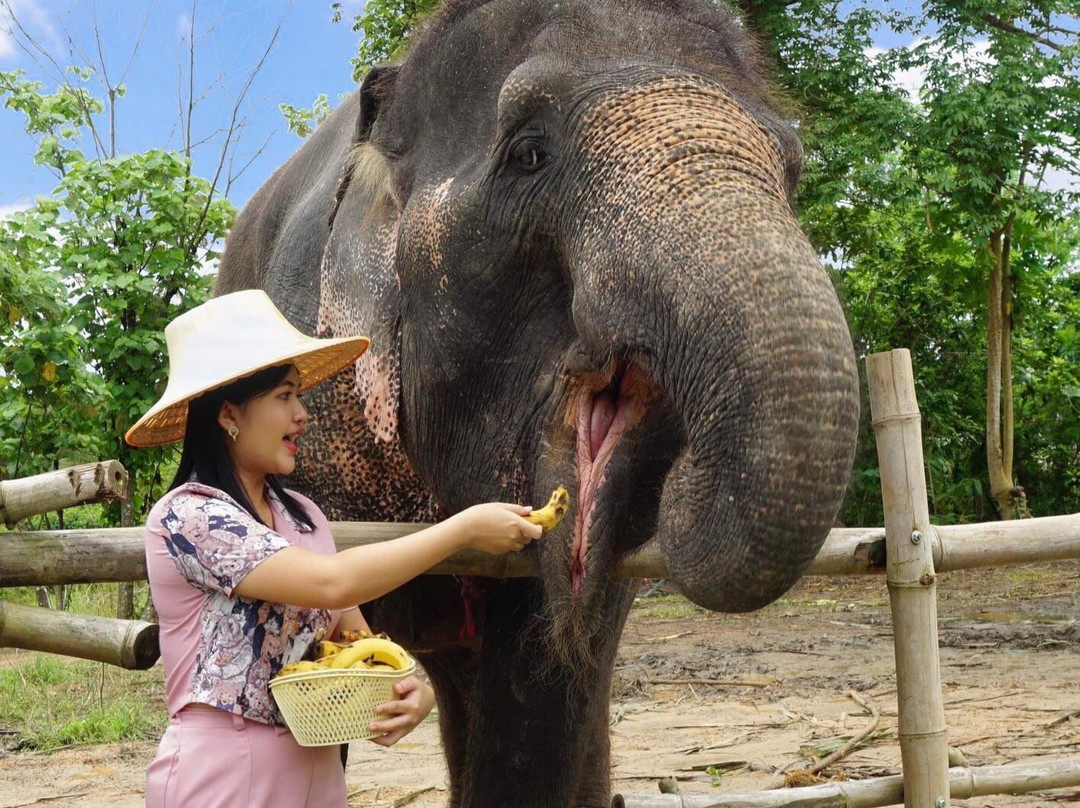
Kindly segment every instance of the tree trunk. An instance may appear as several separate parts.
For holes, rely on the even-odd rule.
[[[1011,217],[1006,227],[992,233],[989,246],[993,263],[987,285],[987,359],[986,428],[987,460],[991,492],[1003,520],[1011,519],[1015,512],[1015,490],[1012,473],[1013,445],[1013,418],[1011,368],[1011,345],[1012,319],[1011,280],[1009,276],[1009,239],[1012,222]]]

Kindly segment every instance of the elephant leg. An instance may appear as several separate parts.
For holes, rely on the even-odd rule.
[[[623,619],[633,595],[628,583],[614,583],[604,608],[606,618],[592,638],[594,663],[571,670],[556,663],[539,628],[538,616],[542,611],[542,583],[534,579],[519,579],[500,584],[490,595],[486,616],[472,733],[466,758],[462,808],[488,808],[511,805],[522,808],[581,805],[590,808],[607,808],[609,788],[609,739],[607,731],[609,680]]]
[[[617,648],[617,640],[609,654],[597,657],[602,668],[596,676],[601,690],[596,696],[589,715],[584,742],[585,756],[581,765],[573,805],[582,808],[608,808],[611,800],[610,793],[611,760],[610,751],[610,693]],[[639,583],[638,579],[611,584],[605,607],[609,626],[615,637],[620,638]]]
[[[459,808],[462,804],[463,773],[466,767],[469,731],[474,719],[473,695],[477,677],[478,655],[474,650],[460,646],[453,646],[417,655],[436,693],[440,731],[450,781],[449,808]]]

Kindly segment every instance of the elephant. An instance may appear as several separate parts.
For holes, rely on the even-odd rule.
[[[433,521],[488,499],[541,504],[559,483],[572,493],[566,520],[529,548],[540,574],[532,578],[423,576],[364,608],[371,624],[413,650],[435,688],[453,808],[608,806],[611,788],[608,707],[615,655],[638,582],[612,574],[619,560],[655,539],[673,585],[694,603],[721,612],[752,611],[778,598],[805,572],[834,523],[851,471],[859,421],[858,379],[852,343],[837,293],[793,213],[793,195],[804,160],[800,142],[774,96],[767,65],[741,21],[713,0],[447,0],[419,24],[404,55],[374,69],[244,207],[226,243],[215,293],[263,287],[298,329],[321,336],[369,335],[372,347],[350,369],[305,395],[312,420],[292,483],[338,520]]]

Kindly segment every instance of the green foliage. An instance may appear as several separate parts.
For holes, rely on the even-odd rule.
[[[49,94],[17,73],[1,73],[0,92],[6,107],[24,114],[26,131],[37,141],[36,161],[56,173],[59,181],[51,197],[39,197],[31,208],[0,222],[0,291],[7,304],[0,326],[0,444],[3,476],[26,476],[85,458],[119,458],[134,480],[137,513],[156,497],[147,484],[161,482],[159,470],[168,453],[161,449],[132,451],[123,441],[123,433],[155,399],[165,383],[163,328],[170,319],[207,298],[212,282],[211,267],[235,213],[206,180],[192,174],[189,160],[178,153],[159,150],[114,157],[87,157],[78,147],[92,116],[103,109],[83,88],[64,86]],[[118,508],[105,509],[114,522]]]
[[[353,17],[352,30],[362,35],[356,54],[350,61],[353,67],[353,79],[359,83],[372,66],[392,60],[404,49],[408,42],[410,34],[418,20],[438,4],[438,0],[368,0],[362,13]],[[336,2],[331,4],[333,22],[341,22],[343,15],[341,3]]]
[[[279,103],[279,108],[286,120],[288,130],[302,139],[306,138],[325,118],[331,110],[326,94],[320,94],[313,103],[311,109],[299,108],[287,103]]]
[[[49,751],[68,746],[144,739],[158,736],[167,719],[160,670],[129,671],[102,664],[45,654],[19,652],[0,672],[0,725],[18,728],[20,748]]]

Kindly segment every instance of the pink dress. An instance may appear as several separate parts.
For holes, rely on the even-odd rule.
[[[247,599],[233,592],[250,570],[282,548],[294,545],[329,554],[336,550],[325,516],[310,500],[292,493],[306,508],[315,526],[312,531],[292,519],[273,493],[269,498],[274,514],[273,531],[255,520],[222,490],[190,482],[166,494],[151,510],[145,532],[148,578],[160,625],[160,644],[170,722],[147,773],[146,808],[225,808],[285,806],[292,808],[345,808],[347,795],[338,746],[301,748],[289,733],[268,689],[268,682],[284,664],[300,658],[320,628],[331,634],[340,613]]]

